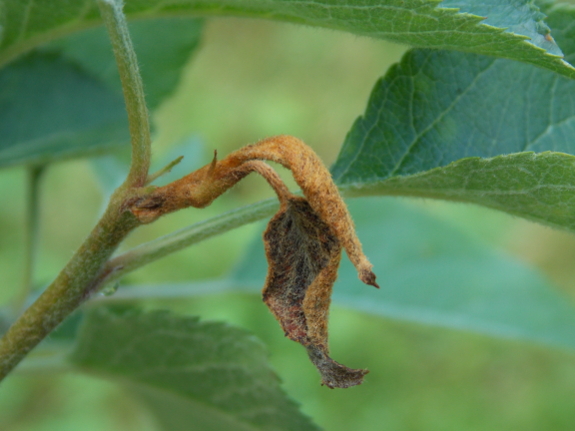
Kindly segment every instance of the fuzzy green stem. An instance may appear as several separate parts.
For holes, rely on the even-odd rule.
[[[131,213],[122,210],[121,200],[116,197],[108,208],[105,214],[79,249],[53,282],[46,290],[18,319],[9,329],[0,341],[0,380],[4,378],[24,357],[31,350],[73,311],[90,296],[105,264],[119,244],[125,237],[138,223]]]
[[[174,160],[167,165],[163,168],[153,174],[149,175],[146,182],[146,185],[150,184],[163,175],[164,175],[170,172],[173,167],[180,163],[184,156],[180,156]]]
[[[133,187],[143,187],[146,183],[150,164],[151,152],[151,138],[148,112],[145,100],[143,85],[139,71],[136,55],[130,37],[126,20],[122,10],[123,4],[122,0],[97,0],[105,24],[109,34],[118,67],[122,85],[128,116],[132,148],[132,161],[127,181]]]
[[[106,264],[120,243],[140,223],[127,208],[127,202],[143,192],[137,189],[146,183],[150,161],[151,144],[148,114],[144,98],[143,88],[137,65],[137,61],[129,36],[126,21],[122,12],[122,2],[112,0],[98,0],[103,19],[109,32],[118,65],[127,107],[132,145],[132,163],[127,180],[114,194],[102,218],[54,281],[34,303],[17,319],[0,340],[0,381],[4,378],[25,356],[73,311],[96,291],[108,274]]]

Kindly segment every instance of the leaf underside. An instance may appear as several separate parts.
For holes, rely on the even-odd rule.
[[[104,307],[98,307],[89,311],[80,329],[77,346],[71,356],[71,363],[82,371],[116,379],[126,384],[145,400],[167,431],[190,429],[191,424],[200,425],[205,431],[220,430],[318,430],[280,390],[277,376],[269,368],[262,345],[251,336],[242,330],[219,323],[200,322],[194,318],[174,316],[166,312],[115,311]]]
[[[265,18],[341,30],[419,47],[464,51],[523,61],[549,69],[570,77],[575,77],[575,70],[561,59],[561,51],[549,35],[549,29],[543,21],[544,16],[531,1],[502,0],[485,2],[447,0],[443,2],[420,0],[371,1],[367,0],[325,0],[309,2],[286,0],[255,1],[249,0],[182,0],[176,1],[137,0],[128,2],[125,8],[128,17],[137,18],[182,15],[232,15]],[[100,22],[96,5],[90,1],[74,2],[59,0],[28,2],[5,1],[3,5],[3,36],[0,47],[0,63],[7,62],[36,45],[68,33],[92,26]]]
[[[33,51],[0,71],[0,125],[3,135],[0,145],[0,167],[22,164],[43,164],[67,158],[89,155],[129,144],[128,123],[117,68],[106,32],[100,27],[58,41]],[[149,107],[154,109],[173,92],[179,80],[179,75],[198,43],[202,25],[201,21],[187,18],[165,18],[134,23],[130,26],[134,44],[138,54]],[[170,27],[170,32],[159,31]]]

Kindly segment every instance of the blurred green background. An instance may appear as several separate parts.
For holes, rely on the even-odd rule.
[[[216,294],[173,303],[159,302],[145,305],[230,322],[254,332],[269,348],[271,362],[282,379],[285,390],[302,405],[302,410],[327,430],[491,430],[498,429],[545,430],[572,430],[575,422],[575,355],[536,346],[370,317],[334,306],[330,320],[331,346],[335,358],[352,367],[370,368],[365,385],[344,390],[330,390],[319,385],[319,377],[300,346],[284,338],[281,330],[256,295]],[[288,133],[304,139],[331,165],[354,119],[363,112],[372,85],[405,52],[405,47],[332,31],[260,21],[221,18],[208,21],[202,45],[189,64],[178,91],[156,114],[157,135],[154,146],[155,161],[170,156],[178,144],[197,157],[186,157],[173,173],[180,176],[208,162],[215,148],[221,155],[267,136]],[[155,430],[153,420],[124,389],[110,382],[67,372],[40,373],[24,366],[0,386],[0,431]],[[42,184],[41,237],[35,282],[40,289],[56,275],[93,225],[102,209],[104,191],[92,161],[78,160],[56,164],[47,170]],[[416,204],[485,241],[537,266],[564,292],[575,298],[575,236],[470,205],[418,200]],[[167,283],[206,279],[225,274],[241,256],[249,242],[262,233],[262,224],[247,226],[171,256],[129,275],[121,284]],[[21,167],[0,170],[0,271],[3,281],[0,302],[6,305],[15,298],[23,280],[26,173]],[[248,178],[205,210],[185,210],[138,230],[127,242],[126,248],[223,212],[273,195],[261,178]],[[109,166],[109,159],[101,159],[98,166]]]

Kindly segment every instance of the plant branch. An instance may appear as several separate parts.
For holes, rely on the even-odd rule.
[[[106,276],[100,280],[98,290],[106,284],[116,281],[128,273],[152,262],[214,236],[221,234],[244,225],[255,222],[272,215],[277,211],[278,203],[277,199],[272,198],[228,212],[217,217],[195,224],[136,247],[110,260],[107,264],[104,272]]]
[[[149,175],[146,182],[146,185],[150,184],[160,177],[170,172],[173,167],[179,164],[184,157],[185,156],[180,156],[174,160],[164,167],[158,171],[154,173]]]
[[[24,357],[31,350],[73,311],[93,293],[94,282],[98,277],[105,263],[110,257],[119,244],[132,229],[139,224],[132,214],[122,209],[121,199],[111,199],[113,200],[102,218],[85,241],[57,277],[41,296],[25,311],[9,329],[0,341],[0,380],[6,376]]]
[[[129,203],[143,194],[141,187],[145,185],[147,179],[150,160],[151,144],[148,116],[141,79],[138,71],[136,58],[129,36],[126,21],[123,15],[121,2],[112,0],[98,0],[104,21],[109,32],[118,65],[127,107],[132,145],[132,162],[128,178],[114,193],[103,216],[87,238],[53,282],[27,310],[17,319],[0,340],[0,381],[4,378],[25,356],[73,311],[93,294],[100,285],[99,281],[106,277],[106,263],[124,238],[140,223],[129,210]]]
[[[123,6],[122,0],[97,0],[104,22],[109,34],[118,67],[122,85],[128,116],[132,148],[132,161],[127,182],[134,187],[143,187],[147,181],[151,155],[151,138],[148,112],[145,99],[142,80],[139,71],[136,55],[131,41],[125,16],[122,10]]]
[[[233,210],[216,217],[197,223],[143,244],[113,258],[106,264],[105,275],[99,282],[98,291],[106,285],[117,281],[127,274],[150,263],[210,238],[240,227],[269,217],[275,213],[279,205],[278,199],[271,198]],[[341,192],[343,196],[352,195],[352,193]],[[106,297],[113,301],[117,296]],[[117,294],[122,296],[122,292]]]

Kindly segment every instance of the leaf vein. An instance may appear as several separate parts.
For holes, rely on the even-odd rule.
[[[400,170],[408,156],[409,156],[411,152],[420,141],[421,137],[424,135],[439,123],[458,103],[475,85],[479,80],[492,66],[495,60],[493,60],[482,70],[477,73],[464,91],[463,89],[456,97],[455,96],[447,108],[437,115],[431,123],[421,131],[415,135],[411,143],[409,143],[404,153],[388,175],[388,177],[392,177]]]

